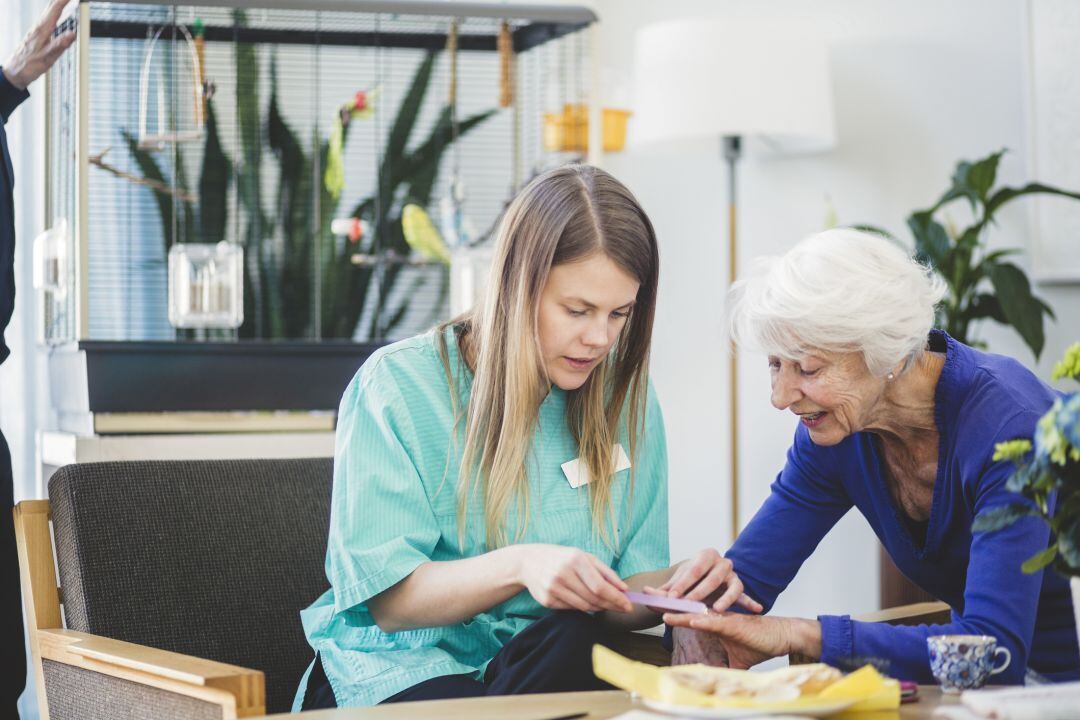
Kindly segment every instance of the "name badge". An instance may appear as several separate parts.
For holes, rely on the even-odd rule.
[[[586,468],[579,457],[561,465],[569,483],[572,488],[578,488],[589,483],[591,479]],[[615,465],[614,472],[618,472],[631,468],[631,463],[625,450],[621,444],[616,444],[613,448],[613,460]]]

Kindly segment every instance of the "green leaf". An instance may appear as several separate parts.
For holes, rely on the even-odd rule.
[[[961,197],[965,197],[963,193],[953,186],[943,194],[933,206],[923,212],[930,216],[937,212],[943,206]]]
[[[959,161],[955,169],[952,179],[953,187],[946,195],[947,196],[951,193],[954,198],[963,197],[968,200],[973,212],[976,210],[978,198],[968,184],[968,177],[971,167],[971,163],[966,161]],[[942,205],[945,198],[943,197],[938,206]]]
[[[268,144],[280,163],[280,180],[277,197],[277,225],[284,237],[284,251],[280,269],[280,311],[283,316],[285,337],[294,338],[309,334],[312,308],[311,286],[312,236],[310,229],[311,214],[312,170],[311,165],[294,133],[280,113],[277,89],[277,65],[275,56],[271,65],[271,96],[267,122]]]
[[[957,239],[956,245],[971,254],[979,244],[979,226],[971,226],[964,230]]]
[[[1032,295],[1028,278],[1021,269],[1009,263],[1001,263],[991,266],[989,275],[1000,303],[1009,324],[1016,329],[1037,359],[1040,355],[1045,341],[1043,327],[1043,309]]]
[[[1009,323],[997,297],[991,294],[985,293],[980,293],[974,297],[972,301],[968,306],[961,314],[964,319],[969,321],[986,318],[990,318],[1003,324]]]
[[[247,42],[236,42],[234,46],[234,61],[236,81],[236,110],[240,142],[240,160],[238,166],[236,187],[241,206],[245,212],[243,244],[244,248],[244,322],[239,331],[240,337],[280,337],[280,332],[269,309],[268,269],[262,253],[263,240],[272,230],[262,212],[261,199],[261,153],[262,125],[259,118],[260,69],[255,44]],[[238,8],[233,13],[234,24],[241,27],[246,25],[246,13]]]
[[[1066,563],[1075,571],[1080,575],[1080,518],[1064,527],[1058,534],[1058,546],[1060,554],[1060,559]]]
[[[178,222],[179,237],[175,240],[191,242],[197,230],[195,222],[195,211],[193,203],[173,197],[174,207],[182,212],[182,221]],[[175,172],[175,186],[178,191],[188,194],[189,184],[187,178],[186,165],[183,155],[178,152],[174,154]]]
[[[1035,302],[1039,305],[1043,312],[1052,319],[1056,320],[1056,316],[1052,308],[1039,298],[1038,297],[1034,297]]]
[[[977,207],[980,202],[985,204],[987,195],[995,180],[998,164],[1005,151],[1002,150],[974,163],[963,161],[958,162],[952,178],[952,186],[933,209],[935,210],[953,199],[963,197],[968,200],[973,212],[977,212]]]
[[[1006,505],[998,506],[985,511],[976,516],[972,525],[972,532],[989,532],[996,531],[1008,526],[1025,517],[1039,517],[1040,515],[1037,509],[1027,504],[1021,503],[1011,503]]]
[[[1022,571],[1027,574],[1031,574],[1039,571],[1043,569],[1053,561],[1057,555],[1058,547],[1054,544],[1042,551],[1031,557],[1022,564]]]
[[[203,163],[199,183],[199,194],[200,200],[199,219],[203,242],[216,243],[224,240],[228,215],[227,196],[228,187],[232,173],[232,166],[221,144],[213,99],[206,103],[206,139],[204,147]]]
[[[966,175],[966,187],[970,189],[980,201],[985,204],[989,192],[995,181],[999,163],[1002,156],[1006,151],[1002,150],[972,164]]]
[[[916,254],[922,259],[929,262],[934,268],[947,276],[949,272],[948,268],[951,242],[943,226],[935,221],[925,212],[911,214],[908,220],[908,224],[914,235]]]
[[[1003,187],[996,191],[986,202],[986,215],[990,216],[1006,203],[1023,196],[1035,194],[1050,194],[1080,200],[1080,193],[1071,192],[1040,183],[1031,183],[1020,188]]]
[[[429,137],[410,157],[407,164],[412,177],[409,183],[408,194],[423,207],[430,203],[430,197],[442,158],[446,150],[453,142],[454,138],[449,121],[449,108],[446,112],[447,123],[436,125]],[[471,116],[458,124],[458,140],[495,114],[497,110],[489,110]]]
[[[437,54],[436,52],[429,52],[421,63],[400,106],[384,150],[384,161],[389,160],[395,162],[404,154],[407,144],[420,113],[421,108],[429,86]]]
[[[1017,248],[1008,248],[990,252],[984,257],[983,262],[990,264],[995,263],[1002,258],[1012,255],[1018,254],[1022,251]]]

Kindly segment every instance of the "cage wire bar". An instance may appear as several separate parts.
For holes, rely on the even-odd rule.
[[[409,192],[428,185],[427,211],[437,225],[440,199],[450,193],[451,170],[460,171],[467,192],[465,206],[479,238],[488,233],[512,194],[535,173],[572,156],[543,150],[544,113],[587,101],[587,35],[583,32],[597,17],[585,7],[465,2],[378,2],[363,0],[104,1],[82,0],[76,52],[64,55],[49,78],[47,223],[68,219],[71,233],[67,291],[42,297],[42,339],[50,344],[79,340],[196,340],[166,322],[165,258],[171,243],[221,241],[243,244],[251,288],[245,291],[245,324],[239,332],[221,331],[198,339],[388,340],[427,328],[445,314],[446,272],[442,266],[378,261],[362,285],[357,270],[335,274],[318,270],[349,250],[347,238],[329,235],[329,221],[349,214],[366,197],[382,216],[371,215],[374,243],[366,254],[382,258],[400,231],[388,227]],[[136,151],[131,120],[143,104],[138,81],[149,34],[161,28],[162,81],[170,122],[183,115],[185,31],[201,24],[207,77],[215,86],[205,121],[213,124],[217,142],[176,143],[160,151]],[[391,184],[379,175],[403,172],[425,143],[445,131],[449,71],[445,48],[450,21],[458,21],[458,119],[479,118],[439,155],[435,177]],[[326,188],[328,144],[338,110],[359,90],[373,96],[374,114],[350,120],[342,153],[343,185],[332,214]],[[510,108],[498,108],[499,64],[496,39],[505,20],[513,33],[515,99]],[[399,111],[431,53],[427,93],[413,111],[412,130],[397,153],[390,152]],[[345,287],[364,290],[363,308],[351,328],[341,300]],[[207,238],[206,201],[216,201],[228,218],[219,235]],[[207,182],[208,152],[225,155],[226,183]],[[158,189],[136,185],[132,178],[160,183]],[[298,158],[297,168],[286,164],[285,156]],[[289,314],[306,303],[306,313]]]

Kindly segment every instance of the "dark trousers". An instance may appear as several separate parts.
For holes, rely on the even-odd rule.
[[[438,677],[422,682],[387,699],[383,703],[486,696],[612,689],[609,685],[597,679],[593,673],[591,660],[592,646],[603,638],[600,621],[588,614],[575,611],[557,611],[533,623],[509,641],[489,663],[482,682],[467,675],[454,675]],[[309,679],[302,710],[338,707],[336,700],[322,668],[321,661],[317,658]]]
[[[14,490],[9,447],[0,432],[0,665],[3,669],[0,673],[0,718],[18,718],[17,702],[25,687],[26,673],[26,663],[21,604],[19,571],[13,520]]]

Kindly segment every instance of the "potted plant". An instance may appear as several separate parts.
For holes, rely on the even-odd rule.
[[[1016,464],[1016,472],[1008,479],[1007,488],[1021,495],[1030,502],[1016,502],[995,508],[978,516],[973,524],[974,532],[994,531],[1010,525],[1023,517],[1040,517],[1050,526],[1051,533],[1049,546],[1024,562],[1022,568],[1025,573],[1034,573],[1052,564],[1056,571],[1070,578],[1078,636],[1080,638],[1080,392],[1074,392],[1056,400],[1051,408],[1038,422],[1033,439],[1018,439],[996,444],[993,461],[1010,460]],[[1053,370],[1053,379],[1070,378],[1080,381],[1080,342],[1068,348],[1063,360]]]
[[[984,346],[973,335],[973,322],[989,319],[1013,327],[1038,359],[1044,345],[1044,316],[1054,317],[1051,308],[1032,294],[1030,281],[1024,271],[1005,259],[1021,251],[1012,248],[990,251],[986,243],[986,232],[995,223],[995,213],[1014,199],[1033,194],[1048,194],[1080,200],[1080,194],[1039,183],[1031,183],[1019,188],[994,186],[1003,149],[975,162],[959,161],[951,179],[951,185],[932,207],[912,213],[906,222],[914,237],[915,252],[920,261],[934,268],[947,284],[949,292],[939,307],[936,325],[961,342],[979,347]],[[941,216],[945,208],[957,201],[967,201],[974,221],[966,227],[960,229]],[[893,237],[890,233],[870,225],[859,225],[858,228]]]

